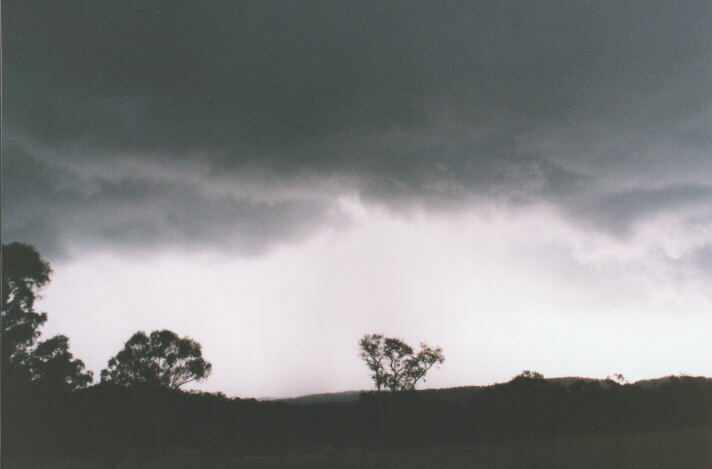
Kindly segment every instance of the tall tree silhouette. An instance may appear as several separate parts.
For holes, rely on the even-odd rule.
[[[47,314],[35,311],[34,305],[39,289],[49,281],[51,269],[48,263],[42,260],[37,250],[32,246],[18,242],[7,245],[2,244],[2,311],[1,315],[2,325],[2,359],[1,363],[3,378],[7,377],[8,373],[17,374],[22,371],[31,349],[40,334],[39,327],[47,321]]]
[[[176,389],[187,383],[204,379],[208,377],[213,366],[202,358],[202,352],[200,344],[187,337],[181,338],[170,330],[153,331],[148,337],[144,331],[137,331],[126,343],[123,349],[114,357],[109,360],[108,367],[101,372],[101,381],[118,384],[124,386],[137,386],[158,387]]]
[[[380,392],[386,381],[385,362],[385,358],[382,345],[384,339],[383,335],[377,334],[368,334],[360,339],[359,344],[361,350],[360,355],[368,367],[373,373],[371,376],[378,392]]]
[[[2,246],[2,357],[1,362],[3,390],[7,391],[9,385],[18,386],[30,382],[52,390],[70,390],[84,387],[93,380],[92,372],[84,370],[84,364],[81,360],[75,359],[69,351],[69,344],[67,336],[59,335],[37,343],[40,333],[40,327],[47,321],[47,314],[35,311],[34,304],[40,290],[50,279],[51,269],[49,264],[41,258],[37,250],[31,245],[17,242]]]

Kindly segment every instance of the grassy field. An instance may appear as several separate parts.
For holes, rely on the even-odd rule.
[[[243,455],[212,457],[194,452],[176,450],[171,454],[149,459],[126,455],[107,465],[107,461],[85,460],[31,462],[27,461],[3,461],[3,468],[74,468],[78,469],[100,467],[129,468],[359,468],[406,468],[410,469],[427,468],[526,468],[530,469],[543,468],[636,468],[645,469],[668,468],[712,468],[712,429],[706,428],[653,433],[574,437],[533,441],[524,441],[463,447],[442,447],[381,451],[372,451],[357,449],[321,449],[287,451],[277,455]]]

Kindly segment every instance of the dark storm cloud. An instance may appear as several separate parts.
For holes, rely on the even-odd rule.
[[[709,2],[535,2],[229,2],[225,3],[163,2],[48,2],[42,5],[12,1],[4,4],[3,224],[5,235],[45,243],[89,238],[135,242],[238,239],[237,247],[260,248],[332,220],[336,195],[357,193],[365,200],[398,209],[407,203],[440,209],[491,197],[515,203],[551,202],[575,220],[622,232],[642,217],[689,203],[711,202],[708,176],[712,174],[710,128],[712,89],[710,82],[711,8]],[[232,182],[235,190],[210,195],[212,185]]]
[[[581,217],[586,217],[592,225],[602,227],[608,231],[617,234],[627,234],[626,232],[634,222],[647,217],[683,210],[687,207],[692,208],[698,207],[702,208],[709,207],[712,200],[712,186],[686,185],[682,186],[669,186],[662,189],[652,190],[639,190],[623,191],[607,196],[602,196],[577,209],[571,209]]]
[[[10,215],[3,209],[3,236],[7,239],[30,239],[52,257],[63,254],[68,244],[81,250],[108,243],[121,247],[154,249],[158,247],[216,245],[249,253],[260,253],[270,244],[302,238],[314,225],[342,223],[344,219],[329,209],[327,203],[320,201],[284,201],[273,203],[238,200],[227,197],[212,197],[185,185],[158,183],[137,178],[114,181],[103,179],[85,180],[71,173],[57,174],[31,156],[16,148],[9,147],[21,158],[6,158],[3,170],[3,205],[11,210]]]

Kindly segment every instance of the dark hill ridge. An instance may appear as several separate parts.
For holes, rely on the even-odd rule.
[[[352,402],[358,400],[361,394],[368,391],[346,391],[342,392],[314,394],[296,397],[292,398],[260,399],[264,401],[286,403],[284,404],[304,405],[338,403]],[[481,386],[465,386],[461,387],[417,390],[417,393],[428,400],[465,403],[477,392],[487,387]]]
[[[640,380],[634,383],[645,388],[654,388],[659,387],[663,385],[686,380],[692,380],[699,381],[712,382],[712,378],[708,377],[700,376],[675,375],[654,379]]]
[[[297,405],[307,405],[352,402],[358,400],[361,393],[373,391],[358,391],[352,390],[342,392],[313,394],[289,398],[262,398],[261,401],[276,402]],[[467,404],[473,396],[482,390],[504,383],[497,383],[489,386],[465,386],[449,388],[425,389],[415,391],[422,397],[429,400],[438,401],[455,402],[459,404]],[[702,377],[672,376],[636,381],[631,385],[638,385],[647,388],[655,388],[675,380],[683,380],[687,378],[698,380],[712,381],[712,378]],[[579,381],[587,383],[597,382],[605,384],[608,380],[582,377],[558,377],[544,379],[548,382],[560,384],[567,387]]]
[[[285,403],[285,404],[306,405],[314,404],[335,403],[350,402],[358,400],[359,396],[363,391],[345,391],[341,392],[312,394],[290,398],[261,398],[260,401]]]
[[[142,387],[125,387],[105,383],[75,392],[51,393],[35,388],[3,396],[2,447],[3,469],[8,454],[21,461],[41,448],[48,457],[95,457],[106,462],[83,467],[114,467],[127,454],[165,454],[173,448],[184,448],[204,454],[286,454],[293,449],[354,448],[358,449],[448,447],[579,436],[598,436],[627,433],[664,432],[691,429],[712,428],[712,378],[669,377],[628,385],[608,381],[571,377],[546,380],[526,376],[486,387],[468,386],[443,389],[428,389],[413,393],[381,393],[352,391],[262,402],[251,399],[228,398],[224,395]],[[49,461],[15,467],[56,467]],[[694,467],[677,460],[668,467]],[[129,460],[120,467],[136,467]],[[566,467],[592,467],[573,463]],[[311,464],[298,467],[325,467]]]

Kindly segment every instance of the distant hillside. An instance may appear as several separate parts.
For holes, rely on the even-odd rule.
[[[262,399],[267,401],[298,405],[304,405],[351,402],[358,400],[360,394],[368,391],[345,391],[346,392],[316,394],[301,396],[293,398],[267,399]],[[429,400],[467,403],[474,394],[484,388],[483,386],[466,386],[450,388],[418,390],[416,392],[421,396]]]
[[[313,394],[289,398],[265,398],[261,401],[277,402],[296,405],[307,405],[352,402],[358,400],[360,394],[364,392],[372,392],[372,390],[364,391],[351,390],[342,392]],[[423,398],[434,401],[454,402],[460,404],[467,404],[475,394],[494,385],[487,386],[466,386],[449,388],[427,389],[415,391]],[[586,383],[598,382],[605,383],[606,379],[600,379],[580,377],[558,377],[546,379],[547,381],[560,384],[567,387],[578,381],[582,381]],[[648,388],[653,388],[664,384],[676,379],[683,379],[686,377],[669,376],[665,377],[638,381],[632,384]],[[712,381],[712,378],[696,377],[694,379],[703,379]]]
[[[700,376],[693,377],[691,376],[680,375],[680,376],[673,375],[670,376],[659,378],[643,380],[636,381],[634,384],[647,388],[655,388],[660,386],[666,384],[677,381],[689,379],[698,381],[700,380],[708,382],[712,382],[712,378]]]
[[[350,402],[358,400],[359,395],[364,391],[342,391],[344,392],[314,394],[290,398],[281,398],[271,399],[273,398],[260,399],[263,401],[279,402],[288,404],[303,405],[317,404]]]

